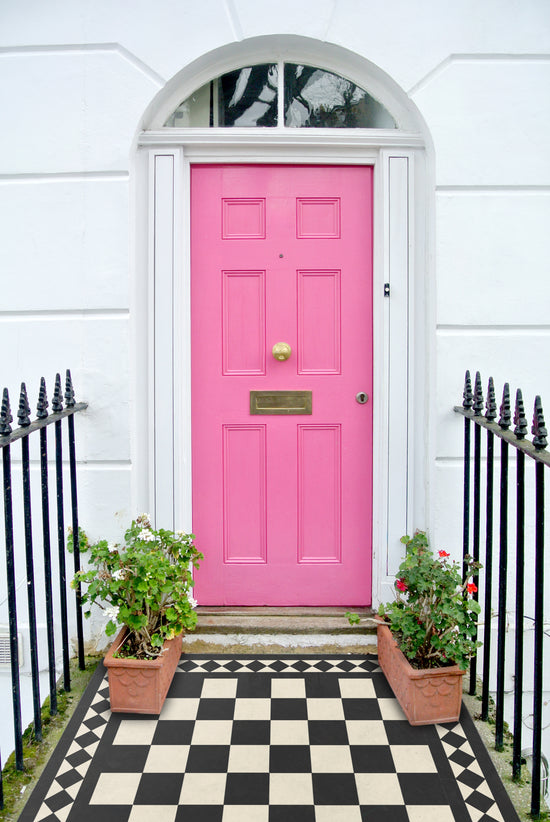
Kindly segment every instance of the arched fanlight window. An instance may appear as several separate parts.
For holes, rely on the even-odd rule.
[[[394,129],[398,126],[386,108],[363,89],[344,77],[320,68],[290,63],[285,64],[270,63],[246,67],[226,73],[204,85],[181,102],[165,123],[165,127],[276,127],[281,124],[293,128],[371,128]]]

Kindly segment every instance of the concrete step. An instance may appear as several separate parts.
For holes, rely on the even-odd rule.
[[[376,627],[373,617],[374,613],[371,608],[322,607],[219,607],[201,606],[197,608],[198,622],[195,631],[184,638],[184,650],[190,653],[290,654],[317,653],[327,654],[342,653],[376,653]],[[360,624],[351,626],[345,616],[347,610],[357,613],[363,618]]]

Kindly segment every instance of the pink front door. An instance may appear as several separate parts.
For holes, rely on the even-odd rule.
[[[359,403],[355,395],[372,393],[372,167],[194,166],[191,175],[193,529],[205,558],[196,576],[196,596],[201,605],[366,605],[371,603],[372,503],[372,402]],[[291,347],[289,359],[279,360],[272,355],[273,345],[282,341]]]

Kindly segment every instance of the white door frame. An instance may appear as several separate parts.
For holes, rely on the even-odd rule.
[[[190,164],[199,163],[353,164],[374,166],[373,366],[373,604],[391,597],[392,578],[403,554],[399,538],[416,527],[426,527],[427,467],[428,361],[427,317],[433,297],[428,288],[425,204],[427,200],[424,143],[418,134],[358,132],[320,135],[305,129],[291,137],[283,133],[267,135],[264,130],[175,130],[143,132],[138,153],[138,196],[148,205],[141,215],[143,232],[138,232],[138,257],[145,263],[139,273],[135,312],[139,328],[147,327],[148,370],[143,393],[145,410],[138,422],[138,442],[148,441],[148,448],[136,450],[137,474],[142,480],[136,496],[144,501],[159,525],[192,530],[190,387]],[[138,360],[145,346],[136,328]],[[389,296],[384,296],[385,284],[389,284]]]

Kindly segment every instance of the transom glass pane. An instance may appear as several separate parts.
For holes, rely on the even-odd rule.
[[[343,77],[318,68],[287,63],[284,68],[284,109],[285,125],[291,127],[396,128],[396,123],[387,110],[363,89]]]
[[[270,63],[246,67],[229,72],[207,83],[181,102],[165,123],[166,127],[197,128],[220,127],[276,127],[278,123],[278,102],[280,93],[284,95],[284,126],[294,128],[372,128],[395,129],[397,124],[386,108],[363,89],[344,77],[320,68],[295,64],[285,64],[283,76],[279,77],[278,64]]]
[[[240,69],[227,73],[203,86],[183,101],[170,116],[164,125],[170,127],[253,127],[262,126],[273,127],[277,125],[278,94],[278,64],[265,64]]]

